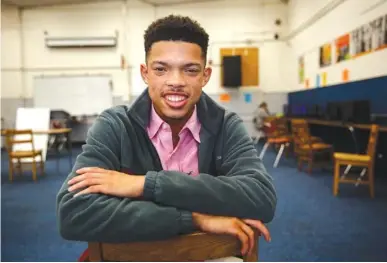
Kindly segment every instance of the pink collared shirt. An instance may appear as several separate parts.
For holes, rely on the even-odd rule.
[[[160,118],[154,109],[153,104],[152,107],[150,121],[147,130],[148,135],[157,151],[163,168],[163,170],[174,171],[178,171],[195,176],[199,174],[198,161],[198,146],[200,143],[200,133],[201,125],[197,117],[197,112],[195,107],[193,114],[179,133],[179,141],[174,150],[173,147],[172,132],[170,126]]]

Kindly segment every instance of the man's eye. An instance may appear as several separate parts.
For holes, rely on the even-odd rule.
[[[199,71],[196,69],[187,69],[187,72],[192,73],[196,73]]]
[[[165,70],[165,69],[161,67],[158,67],[154,69],[159,72],[164,72]]]

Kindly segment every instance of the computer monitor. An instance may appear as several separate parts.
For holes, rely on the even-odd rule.
[[[338,121],[342,121],[342,117],[341,102],[330,102],[327,104],[326,111],[326,115],[328,120]]]

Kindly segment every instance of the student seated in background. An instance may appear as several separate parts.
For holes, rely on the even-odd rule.
[[[122,242],[160,240],[198,231],[238,236],[242,243],[242,254],[250,252],[254,241],[253,229],[257,229],[269,240],[269,234],[264,224],[273,220],[276,207],[276,192],[271,178],[265,169],[241,120],[235,113],[227,112],[201,90],[211,77],[211,68],[206,67],[206,57],[209,37],[203,28],[191,18],[171,15],[153,22],[145,32],[144,38],[146,61],[141,67],[141,75],[148,87],[132,106],[117,106],[106,110],[98,117],[89,131],[82,153],[78,156],[74,167],[58,193],[57,200],[57,211],[60,233],[64,239],[92,242]]]
[[[263,130],[264,126],[266,125],[270,125],[269,123],[265,123],[265,119],[270,116],[270,112],[269,112],[267,103],[266,102],[262,102],[254,113],[254,121],[255,125],[258,130]]]

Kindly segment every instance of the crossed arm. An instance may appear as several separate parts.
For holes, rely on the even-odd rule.
[[[203,231],[212,224],[209,215],[217,216],[218,223],[223,221],[230,229],[229,224],[243,226],[236,218],[251,219],[245,224],[256,224],[257,220],[268,222],[272,220],[276,204],[275,191],[270,179],[257,156],[256,152],[240,120],[236,118],[229,120],[229,133],[224,147],[228,149],[221,168],[225,175],[216,177],[206,174],[200,174],[196,178],[177,172],[163,171],[159,172],[149,171],[145,176],[126,175],[117,172],[119,165],[118,154],[114,152],[119,142],[107,118],[101,116],[89,132],[86,144],[75,165],[74,169],[62,187],[57,198],[57,209],[61,233],[64,238],[84,241],[121,242],[161,239],[192,232],[199,228]],[[223,230],[212,227],[212,232]]]

